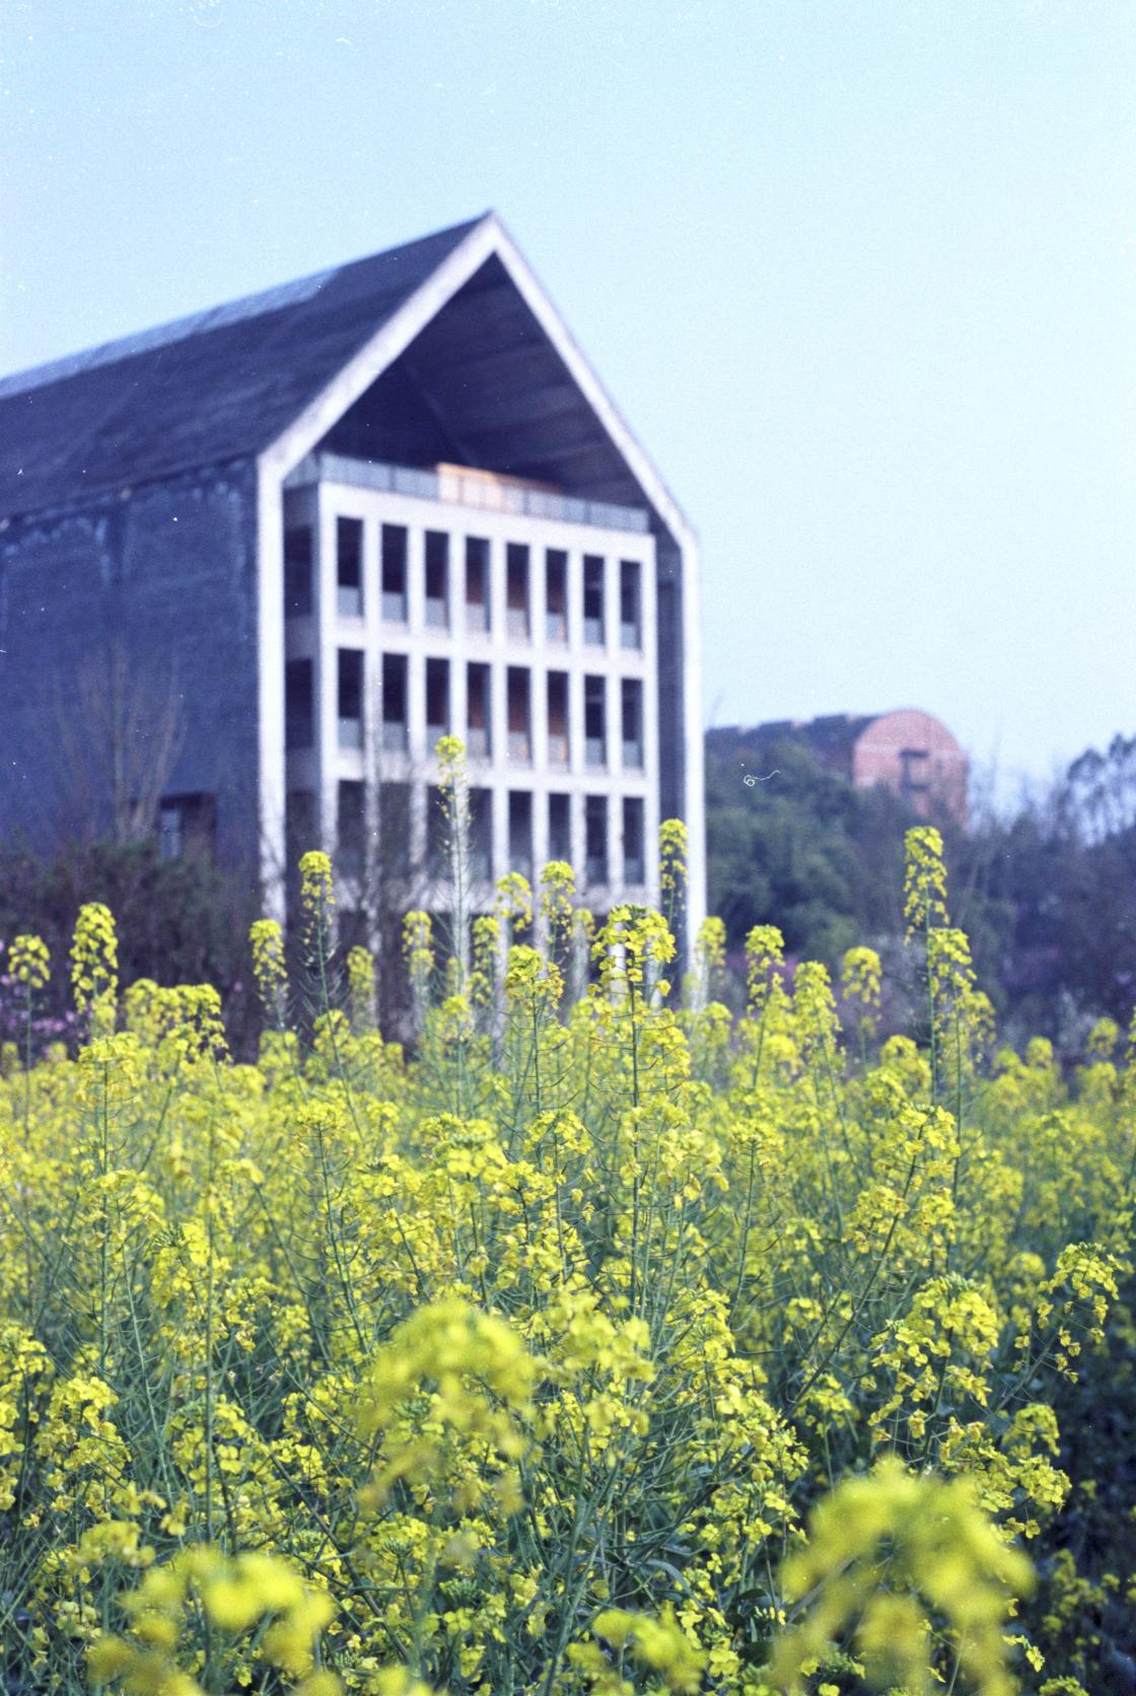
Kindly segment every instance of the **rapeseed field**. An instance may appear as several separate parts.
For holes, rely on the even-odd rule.
[[[332,867],[320,853],[304,856],[299,958],[269,919],[252,928],[264,1027],[255,1064],[231,1058],[215,990],[118,982],[114,920],[104,907],[84,907],[66,964],[28,935],[10,939],[4,964],[26,1016],[27,1039],[5,1049],[0,1082],[0,1602],[4,1691],[421,1696],[631,1696],[631,1692],[1032,1692],[1055,1696],[1122,1688],[1124,1616],[1136,1601],[1118,1542],[1132,1522],[1123,1471],[1084,1436],[1100,1418],[1121,1443],[1134,1354],[1127,1306],[1136,1118],[1136,1055],[1105,1022],[1075,1076],[1063,1078],[1045,1041],[1001,1051],[960,930],[951,927],[939,838],[928,826],[909,833],[906,906],[916,1034],[880,1036],[881,963],[866,946],[850,951],[838,984],[815,962],[786,967],[775,928],[752,931],[744,1008],[722,1003],[724,931],[710,919],[681,984],[672,929],[683,896],[683,828],[664,825],[663,912],[618,907],[598,930],[577,903],[568,866],[547,866],[534,893],[515,875],[451,951],[424,913],[405,920],[408,1023],[397,1043],[375,1028],[376,964],[362,948],[337,952]],[[69,970],[83,1041],[37,1053],[32,1032],[49,973]],[[454,751],[449,794],[460,824],[460,756]]]

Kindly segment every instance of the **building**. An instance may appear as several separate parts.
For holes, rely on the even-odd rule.
[[[157,742],[171,751],[154,799],[164,853],[178,853],[193,835],[259,880],[268,911],[282,913],[288,856],[318,842],[338,855],[346,905],[434,863],[434,742],[451,730],[469,747],[474,868],[480,883],[557,858],[571,859],[591,908],[657,896],[657,822],[681,815],[690,830],[690,926],[704,915],[699,569],[693,532],[498,218],[493,214],[377,255],[4,380],[0,402],[0,835],[44,844],[67,825],[77,762],[59,752],[91,732],[91,669],[110,653],[126,702],[115,721],[137,774],[126,800],[136,807]],[[165,722],[172,693],[179,734]]]
[[[727,729],[709,731],[709,739],[722,750],[747,745],[758,759],[770,757],[776,745],[790,739],[801,742],[826,766],[862,789],[880,784],[903,797],[918,817],[930,817],[940,810],[965,824],[970,760],[943,722],[919,709],[901,709],[874,715],[836,714],[809,720],[769,721],[747,730]]]

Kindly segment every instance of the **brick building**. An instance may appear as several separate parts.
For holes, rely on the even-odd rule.
[[[966,820],[969,761],[966,753],[942,721],[919,709],[901,709],[874,715],[836,714],[809,720],[768,721],[748,730],[711,730],[708,738],[744,742],[764,757],[778,743],[791,738],[805,744],[825,766],[862,788],[880,784],[902,796],[918,816],[927,817],[940,808],[964,824]]]
[[[193,834],[259,882],[269,911],[282,911],[289,854],[318,842],[338,855],[345,906],[434,864],[436,738],[452,730],[470,750],[474,871],[483,894],[502,872],[569,858],[593,908],[656,896],[658,819],[677,814],[690,826],[691,925],[704,913],[698,558],[692,531],[499,220],[492,214],[401,247],[2,381],[0,401],[0,837],[45,846],[66,829],[75,766],[61,755],[60,716],[91,717],[67,694],[102,652],[126,656],[122,688],[152,691],[121,714],[145,762],[147,734],[171,748],[154,805],[164,851],[176,855]],[[156,727],[167,689],[175,693],[179,735]]]

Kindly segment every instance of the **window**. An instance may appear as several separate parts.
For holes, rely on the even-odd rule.
[[[529,633],[529,547],[519,544],[507,544],[506,598],[507,612],[507,631],[510,636],[527,640]]]
[[[527,669],[519,667],[509,667],[507,673],[508,752],[510,761],[518,763],[528,763],[531,759],[530,708],[530,674]]]
[[[592,770],[605,767],[607,762],[606,745],[606,694],[605,679],[601,676],[590,675],[585,677],[585,765]]]
[[[586,644],[603,646],[605,640],[604,629],[604,559],[596,556],[584,556],[583,594],[584,638]]]
[[[489,759],[491,752],[491,717],[490,668],[488,664],[470,663],[467,668],[467,719],[466,746],[470,759]]]
[[[337,590],[337,610],[342,617],[361,617],[363,610],[362,564],[363,550],[363,527],[362,520],[338,517],[336,529]]]
[[[466,599],[466,627],[469,632],[487,632],[491,627],[490,598],[489,543],[485,538],[467,537],[465,543]]]
[[[308,790],[289,790],[286,795],[285,814],[285,833],[286,855],[290,870],[294,872],[303,854],[318,846],[319,841],[316,820],[315,794]]]
[[[928,793],[930,788],[930,757],[929,750],[901,749],[899,756],[901,770],[900,783],[901,792],[905,795],[922,795]]]
[[[338,649],[337,684],[338,746],[342,749],[360,749],[363,745],[363,652],[355,649]]]
[[[605,884],[608,879],[608,840],[607,799],[603,796],[586,796],[585,801],[585,869],[587,882],[594,884]]]
[[[532,794],[527,791],[510,791],[508,799],[509,851],[509,867],[512,872],[518,872],[530,879],[532,875]]]
[[[426,720],[428,749],[432,752],[437,741],[449,732],[449,663],[446,659],[431,658],[426,660]]]
[[[159,808],[159,855],[164,860],[180,859],[191,853],[211,857],[214,849],[216,808],[213,794],[193,793],[162,798]]]
[[[285,675],[285,741],[287,751],[297,751],[312,748],[314,740],[313,668],[312,659],[298,659],[286,662]]]
[[[336,860],[337,870],[345,877],[356,879],[363,877],[365,866],[366,831],[364,783],[357,781],[339,781],[337,797],[337,847]]]
[[[409,876],[411,860],[411,785],[404,782],[384,782],[379,785],[378,799],[379,811],[379,878],[389,877],[398,878]]]
[[[471,788],[468,793],[469,844],[470,856],[470,878],[476,882],[489,882],[492,878],[492,793],[486,788]]]
[[[286,618],[310,616],[313,605],[313,533],[310,525],[302,525],[287,529],[284,540],[284,590]]]
[[[644,827],[644,803],[641,798],[625,797],[623,801],[623,836],[624,882],[628,884],[641,885],[645,882]]]
[[[550,766],[566,768],[569,762],[568,673],[550,670],[547,676],[548,758]]]
[[[549,859],[572,863],[572,856],[570,795],[562,793],[550,793],[548,797],[549,818],[548,841]]]
[[[425,538],[425,621],[428,626],[438,628],[448,628],[448,600],[449,536],[445,533],[427,530]]]
[[[644,763],[642,684],[639,680],[624,678],[621,683],[622,755],[624,769],[642,770]]]
[[[388,654],[382,658],[382,739],[384,749],[395,751],[405,750],[408,742],[407,711],[408,684],[407,680],[408,656]]]
[[[640,587],[641,568],[637,561],[625,561],[620,562],[620,626],[622,647],[629,649],[639,649],[642,645]]]
[[[442,879],[447,875],[449,867],[449,829],[441,788],[430,784],[426,790],[426,846],[427,876],[434,880]]]
[[[381,534],[381,568],[382,618],[388,622],[405,623],[407,618],[407,529],[403,526],[383,524]]]
[[[549,642],[565,643],[568,638],[567,611],[567,554],[561,550],[548,550],[545,556],[546,578],[546,635]]]

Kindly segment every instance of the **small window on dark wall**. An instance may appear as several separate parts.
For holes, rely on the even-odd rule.
[[[200,792],[163,798],[159,807],[159,854],[163,860],[181,859],[191,852],[212,857],[215,842],[216,804],[214,794]]]
[[[313,591],[313,536],[311,525],[292,526],[285,531],[284,546],[284,593],[286,618],[308,616],[312,613]]]
[[[341,616],[360,616],[363,610],[362,560],[363,556],[363,526],[361,520],[341,517],[337,521],[337,610]]]
[[[312,748],[314,738],[313,667],[310,658],[287,661],[285,677],[285,737],[287,750],[294,751]]]

